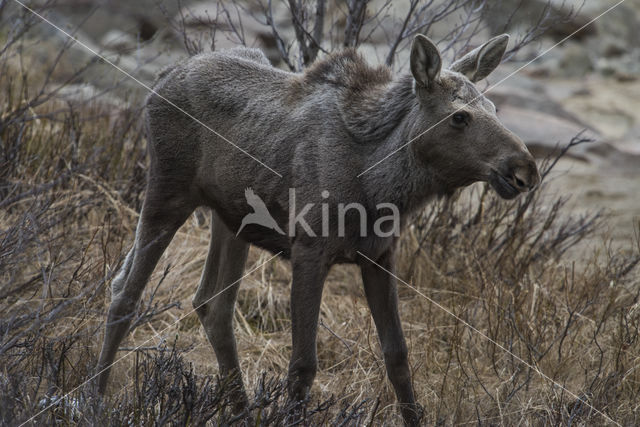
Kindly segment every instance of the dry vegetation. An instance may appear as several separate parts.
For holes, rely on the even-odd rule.
[[[0,66],[0,418],[5,425],[27,424],[227,424],[242,421],[228,412],[229,388],[217,378],[214,356],[191,305],[208,246],[208,225],[191,220],[179,231],[148,286],[131,333],[114,368],[109,397],[101,402],[85,382],[92,376],[110,295],[109,284],[132,238],[144,186],[145,154],[139,111],[113,108],[96,102],[76,104],[56,100],[49,80],[56,64],[32,67],[22,45],[3,33]],[[599,214],[576,218],[564,209],[564,199],[546,198],[544,185],[537,192],[513,202],[503,202],[482,186],[475,186],[452,199],[435,202],[426,209],[403,235],[398,276],[411,286],[400,284],[401,310],[409,346],[416,394],[424,409],[426,424],[598,424],[610,422],[636,426],[640,421],[640,287],[638,250],[613,251],[604,244],[593,254],[580,249],[580,240],[598,233],[605,220]],[[289,265],[252,248],[246,270],[256,269],[242,283],[235,322],[241,362],[252,404],[251,425],[302,424],[400,424],[393,391],[387,379],[374,328],[355,267],[343,266],[330,272],[322,305],[318,347],[320,367],[310,401],[294,411],[287,401],[282,380],[287,369],[290,346],[288,305]],[[567,250],[581,256],[571,262]]]

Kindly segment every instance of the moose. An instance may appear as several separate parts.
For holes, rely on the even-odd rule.
[[[510,199],[535,188],[541,178],[533,158],[522,141],[499,122],[494,105],[473,84],[487,77],[501,62],[510,36],[505,34],[493,38],[443,69],[441,55],[435,44],[422,34],[413,38],[410,54],[410,71],[394,78],[387,66],[370,66],[353,48],[325,56],[299,74],[274,68],[259,49],[239,48],[197,55],[160,73],[152,93],[147,97],[145,117],[150,161],[145,196],[133,245],[112,284],[112,296],[97,372],[97,390],[104,394],[110,369],[148,279],[178,229],[198,206],[210,207],[212,218],[210,248],[193,304],[217,358],[220,374],[239,385],[234,410],[242,411],[248,404],[240,370],[232,321],[235,303],[250,243],[290,260],[293,275],[290,299],[292,347],[287,384],[290,400],[306,399],[317,370],[316,339],[324,280],[333,264],[348,263],[359,265],[367,301],[376,327],[389,380],[393,386],[405,424],[418,425],[420,417],[411,383],[407,350],[397,306],[397,289],[393,274],[395,245],[399,237],[394,233],[361,233],[362,210],[367,215],[369,232],[374,221],[386,213],[374,207],[381,203],[396,205],[402,227],[429,201],[479,181],[488,182],[501,198]],[[242,223],[243,218],[252,212],[244,196],[247,189],[259,196],[277,224],[277,228]],[[343,235],[308,233],[308,228],[318,230],[324,220],[334,231],[339,203],[359,204],[361,210],[346,213]],[[290,189],[295,189],[295,205],[316,206],[305,211],[304,221],[292,221]],[[320,203],[327,207],[329,215],[321,215]]]

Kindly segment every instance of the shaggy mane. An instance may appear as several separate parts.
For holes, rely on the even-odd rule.
[[[358,92],[374,87],[387,84],[392,80],[391,71],[385,66],[371,67],[355,49],[350,48],[339,52],[332,54],[325,58],[316,62],[304,72],[303,77],[305,83],[310,84],[331,84],[343,87],[350,90]]]
[[[413,91],[413,78],[404,75],[394,82],[390,68],[384,65],[372,66],[354,49],[350,48],[330,55],[314,63],[292,82],[290,99],[296,100],[303,96],[314,96],[318,91],[326,90],[327,85],[337,92],[337,107],[344,126],[354,140],[359,143],[375,143],[385,139],[401,122],[411,108],[415,98]]]

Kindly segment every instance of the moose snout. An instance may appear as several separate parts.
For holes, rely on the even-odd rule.
[[[510,185],[511,185],[521,192],[527,192],[532,190],[537,186],[540,181],[540,177],[537,166],[532,158],[530,158],[523,161],[516,162],[505,175]]]
[[[521,193],[533,190],[540,183],[540,174],[533,158],[528,152],[521,156],[508,158],[495,170],[493,170],[489,178],[489,182],[499,195],[503,198],[508,199],[512,199]]]

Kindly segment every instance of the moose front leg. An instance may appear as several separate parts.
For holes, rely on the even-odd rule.
[[[289,368],[288,379],[289,395],[292,400],[300,401],[306,398],[315,377],[317,369],[316,340],[319,313],[324,282],[328,269],[322,249],[312,247],[308,247],[298,244],[293,246],[291,259],[293,276],[291,294],[292,352]]]
[[[388,376],[395,390],[405,424],[410,425],[418,425],[420,418],[420,413],[415,401],[408,362],[408,352],[401,325],[398,309],[396,281],[393,276],[386,271],[393,272],[394,268],[393,252],[388,251],[376,261],[384,270],[369,260],[363,259],[360,265],[361,269],[365,293],[378,334],[384,358]]]

